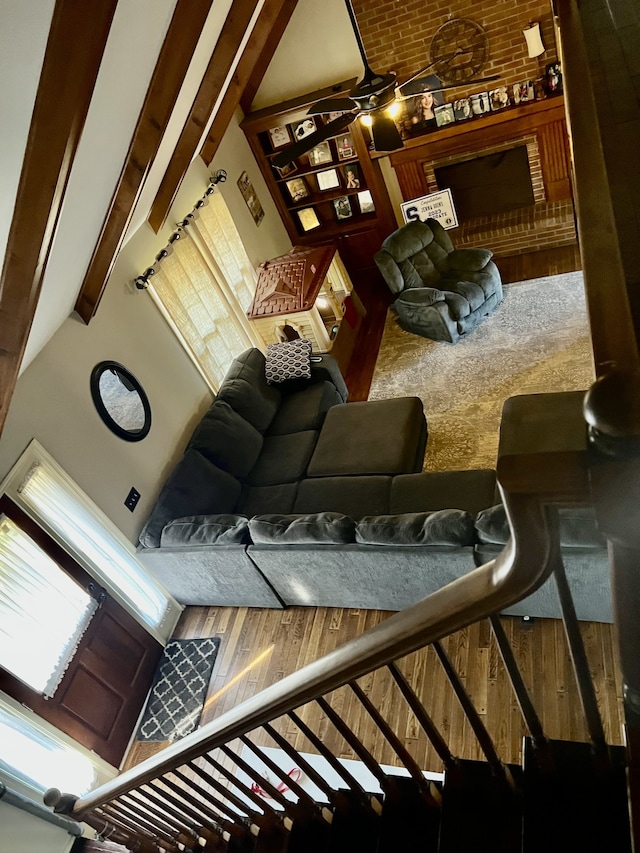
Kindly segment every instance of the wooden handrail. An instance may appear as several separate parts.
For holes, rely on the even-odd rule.
[[[396,614],[360,636],[267,688],[171,746],[80,799],[63,796],[60,800],[58,791],[52,789],[44,796],[47,804],[80,820],[93,809],[266,723],[361,676],[454,632],[519,600],[542,584],[554,568],[559,557],[557,539],[550,536],[546,512],[536,496],[504,493],[503,498],[513,536],[496,558],[444,587],[410,608]]]

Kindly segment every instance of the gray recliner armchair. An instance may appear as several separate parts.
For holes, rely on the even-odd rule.
[[[455,343],[465,334],[472,330],[496,309],[503,298],[502,282],[499,271],[492,259],[492,250],[480,248],[467,248],[455,249],[448,234],[437,220],[429,219],[424,222],[414,221],[402,226],[383,241],[381,249],[374,256],[375,262],[392,292],[399,294],[392,306],[397,315],[399,325],[407,331],[435,340]]]

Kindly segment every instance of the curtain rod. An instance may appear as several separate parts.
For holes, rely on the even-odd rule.
[[[225,170],[221,169],[209,178],[209,186],[204,194],[194,206],[191,213],[184,219],[178,223],[178,230],[172,234],[168,241],[169,247],[175,242],[180,239],[180,233],[189,223],[189,217],[193,217],[195,211],[196,211],[205,204],[207,199],[214,191],[215,186],[219,183],[226,181],[227,173]],[[155,264],[146,269],[144,273],[134,279],[135,287],[140,290],[144,290],[148,288],[149,284],[149,279],[156,273]],[[163,248],[155,259],[156,264],[169,255],[169,248]]]

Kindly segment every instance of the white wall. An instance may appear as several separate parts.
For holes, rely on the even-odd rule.
[[[74,316],[68,318],[19,379],[0,442],[0,479],[4,476],[33,437],[37,439],[131,541],[135,541],[164,480],[179,457],[197,421],[211,401],[211,393],[169,329],[148,293],[134,289],[131,281],[152,263],[179,219],[184,218],[207,188],[209,171],[197,157],[184,182],[167,225],[159,237],[146,224],[126,245],[116,264],[95,318],[87,326]],[[218,186],[230,207],[253,264],[288,251],[292,246],[243,134],[235,121],[224,139],[212,167],[214,171],[223,167],[228,173],[227,183]],[[153,413],[150,434],[141,442],[126,442],[110,432],[100,419],[90,397],[89,376],[96,363],[109,358],[126,365],[141,382],[148,395]],[[235,181],[246,168],[265,210],[265,219],[256,227]],[[129,511],[123,502],[132,485],[142,494],[134,514]]]
[[[0,801],[0,853],[68,853],[75,839],[63,829],[40,819],[34,815],[13,806]]]

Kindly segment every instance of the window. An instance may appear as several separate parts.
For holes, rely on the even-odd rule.
[[[260,340],[245,315],[255,292],[256,276],[222,196],[214,193],[189,217],[159,263],[149,284],[149,291],[167,320],[211,388],[217,390],[232,359],[251,346],[261,346]]]

